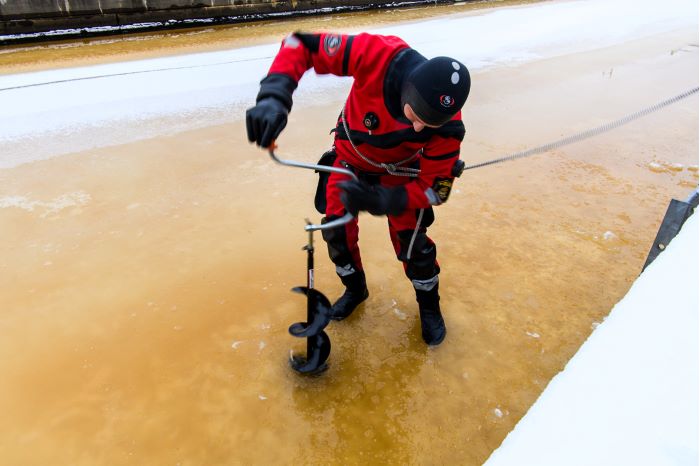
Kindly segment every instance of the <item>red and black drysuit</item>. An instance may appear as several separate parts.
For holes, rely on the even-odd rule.
[[[336,124],[334,148],[323,156],[322,163],[352,169],[367,183],[400,189],[401,212],[395,215],[388,215],[389,233],[398,258],[404,265],[405,272],[417,290],[427,291],[437,287],[439,269],[435,244],[426,234],[427,228],[434,220],[432,206],[447,201],[454,177],[460,175],[457,171],[460,145],[466,132],[459,112],[443,126],[415,132],[411,122],[405,117],[401,100],[401,90],[405,75],[427,59],[397,37],[368,34],[346,35],[325,33],[315,34],[294,33],[285,39],[267,75],[262,81],[257,101],[271,97],[281,100],[290,111],[292,104],[292,94],[304,73],[312,67],[316,73],[354,77],[354,82],[343,111]],[[343,283],[350,289],[364,284],[364,276],[358,243],[358,223],[355,219],[344,226],[323,232],[330,256]],[[328,221],[343,216],[347,211],[341,199],[342,190],[338,185],[349,178],[345,175],[333,173],[327,179],[325,190],[325,214]],[[392,164],[421,171],[414,177],[390,174]],[[403,167],[394,170],[405,173]]]

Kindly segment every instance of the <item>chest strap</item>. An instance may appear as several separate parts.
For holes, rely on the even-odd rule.
[[[418,152],[405,159],[397,162],[387,163],[378,162],[373,160],[361,153],[352,140],[348,126],[346,116],[346,112],[347,102],[346,102],[341,112],[341,119],[347,138],[355,152],[360,158],[373,167],[384,169],[388,174],[398,176],[416,177],[420,174],[420,169],[401,166],[414,160],[418,156]]]

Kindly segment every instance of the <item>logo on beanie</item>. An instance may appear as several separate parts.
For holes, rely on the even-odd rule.
[[[339,51],[341,44],[342,40],[340,35],[336,34],[330,34],[325,36],[324,43],[324,50],[328,56],[334,56]]]
[[[453,107],[455,102],[454,100],[451,96],[447,95],[444,95],[440,96],[440,102],[443,107],[448,108]]]

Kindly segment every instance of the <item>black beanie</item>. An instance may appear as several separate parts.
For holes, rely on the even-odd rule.
[[[441,126],[450,120],[462,107],[466,101],[470,90],[470,76],[466,66],[454,59],[447,57],[436,57],[422,63],[409,73],[403,84],[401,95],[402,109],[405,103],[410,105],[415,114],[426,124],[434,126]]]

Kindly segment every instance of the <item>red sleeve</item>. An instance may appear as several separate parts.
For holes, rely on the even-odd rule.
[[[269,74],[284,74],[298,82],[306,71],[312,68],[319,74],[333,74],[339,76],[356,76],[363,73],[364,68],[381,63],[398,50],[409,46],[401,39],[394,36],[385,36],[363,33],[356,35],[351,35],[332,33],[319,33],[309,34],[297,32],[287,37],[282,43],[281,47],[270,68]]]

